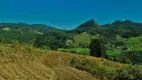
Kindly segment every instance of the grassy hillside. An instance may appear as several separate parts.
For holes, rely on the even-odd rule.
[[[61,65],[66,67],[64,67],[56,66],[52,63],[54,66],[54,68],[47,65],[44,65],[42,61],[45,60],[41,57],[39,57],[43,54],[50,53],[50,51],[43,50],[41,49],[37,49],[25,44],[11,43],[13,44],[1,44],[0,47],[0,72],[1,70],[0,76],[0,80],[88,80],[86,79],[93,80],[97,80],[90,74],[86,72],[79,70],[75,69],[75,68],[63,65],[63,64]],[[52,62],[53,58],[49,61]]]
[[[0,80],[46,80],[108,80],[112,79],[111,80],[117,79],[118,80],[122,79],[133,80],[139,78],[137,79],[142,79],[142,74],[141,76],[142,68],[138,67],[138,68],[134,66],[126,64],[122,64],[108,60],[101,58],[99,58],[88,56],[73,54],[65,52],[66,53],[46,50],[37,48],[33,48],[32,46],[25,44],[20,44],[16,42],[14,42],[10,44],[0,44],[0,72],[1,70],[0,76]]]
[[[43,79],[50,80],[54,80],[55,72],[54,74],[53,70],[48,67],[43,65],[38,59],[35,54],[38,53],[44,53],[44,51],[42,50],[35,49],[31,47],[30,47],[27,45],[22,46],[19,44],[1,44],[0,47],[0,73],[1,71],[0,76],[0,80],[45,80]]]
[[[105,80],[110,79],[108,78],[114,75],[115,75],[115,73],[112,72],[116,72],[114,71],[118,69],[118,70],[121,69],[125,68],[128,65],[121,64],[116,62],[108,61],[109,60],[94,57],[88,56],[79,55],[75,54],[66,53],[56,52],[49,52],[49,53],[44,55],[41,60],[42,62],[43,63],[48,66],[49,66],[54,69],[55,68],[57,69],[54,71],[59,71],[57,70],[60,66],[61,69],[65,69],[68,67],[73,67],[79,70],[86,71],[86,72],[91,74],[99,79]],[[84,80],[90,80],[92,79],[89,79],[90,77],[87,79],[88,78],[84,78]],[[93,62],[93,64],[91,63],[89,62]],[[79,74],[76,75],[80,76]],[[93,72],[91,71],[94,70]],[[110,74],[112,73],[113,75]],[[63,71],[65,70],[61,70]],[[117,72],[116,74],[117,75]]]
[[[91,74],[95,77],[100,80],[141,80],[142,78],[142,74],[141,76],[142,71],[142,67],[140,66],[136,66],[127,64],[123,64],[115,62],[101,58],[92,57],[90,56],[86,56],[74,54],[67,53],[55,52],[50,52],[47,54],[43,55],[41,59],[42,63],[46,65],[46,66],[50,66],[50,68],[54,69],[56,73],[60,73],[60,71],[61,71],[61,73],[65,71],[67,69],[65,68],[71,67],[76,68],[78,70],[84,71]],[[82,80],[84,79],[85,80],[92,80],[89,75],[89,78],[87,78],[83,76]],[[66,76],[63,74],[59,74],[60,78]],[[79,74],[74,73],[75,75],[80,76],[81,73]],[[71,72],[69,69],[67,72]],[[62,69],[60,70],[59,72],[59,69]]]

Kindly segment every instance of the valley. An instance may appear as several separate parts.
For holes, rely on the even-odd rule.
[[[139,23],[128,20],[122,21],[117,20],[111,24],[100,25],[94,20],[89,20],[72,30],[63,30],[41,24],[37,24],[15,23],[0,23],[0,72],[1,70],[0,76],[0,80],[137,80],[142,80],[142,58],[141,60],[142,54],[142,23]]]

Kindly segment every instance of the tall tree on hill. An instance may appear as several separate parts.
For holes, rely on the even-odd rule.
[[[99,38],[95,38],[94,40],[93,38],[90,44],[90,54],[91,56],[100,57],[106,57],[106,52],[105,45],[103,39]]]

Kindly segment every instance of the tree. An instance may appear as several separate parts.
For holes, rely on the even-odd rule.
[[[77,44],[81,47],[89,47],[90,41],[91,43],[91,38],[92,36],[86,32],[84,32],[80,34],[76,34],[73,38],[73,39],[75,42]]]
[[[115,46],[118,47],[123,46],[125,39],[120,36],[121,35],[116,35],[114,43]]]
[[[65,42],[65,46],[68,48],[73,48],[77,47],[77,43],[76,45],[72,40],[68,40]]]
[[[105,46],[103,39],[99,38],[95,38],[94,40],[93,38],[90,44],[90,54],[91,56],[100,57],[106,57],[106,53]]]

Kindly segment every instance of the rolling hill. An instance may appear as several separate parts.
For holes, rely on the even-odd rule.
[[[0,23],[0,38],[4,38],[10,40],[18,40],[20,42],[24,42],[28,43],[33,44],[36,38],[36,37],[48,32],[53,31],[62,31],[64,30],[60,30],[46,25],[40,24],[33,24],[19,23]]]
[[[42,24],[28,24],[20,22],[18,23],[0,23],[0,27],[8,27],[21,28],[29,28],[42,32],[54,30],[60,30],[53,27]]]
[[[58,58],[56,59],[54,57],[58,57],[58,55],[54,52],[46,51],[47,50],[37,49],[32,47],[28,45],[18,44],[12,43],[14,44],[1,44],[0,47],[0,72],[1,70],[0,76],[0,80],[88,80],[86,79],[93,80],[98,80],[95,77],[88,73],[80,70],[78,70],[74,68],[69,66],[65,66],[64,64],[60,64],[60,66],[55,66],[55,64],[51,62],[55,62],[54,61],[53,59],[58,60],[59,60]],[[50,58],[48,62],[50,63],[51,63],[52,67],[51,66],[46,64],[47,62],[45,63],[43,62],[47,61],[47,59],[49,56],[41,57],[40,55],[43,54],[48,54],[53,53],[53,55],[53,56],[52,55],[49,57],[52,57],[54,58]],[[55,55],[57,55],[57,56],[54,56]]]
[[[68,53],[59,52],[51,51],[43,49],[35,48],[29,45],[25,44],[14,43],[6,44],[2,44],[1,42],[0,47],[0,72],[1,70],[0,76],[0,80],[104,80],[117,79],[119,80],[125,78],[121,75],[126,74],[127,66],[129,70],[127,71],[133,70],[133,69],[137,70],[137,68],[134,68],[134,66],[129,67],[129,65],[127,64],[123,64],[108,60],[102,58],[98,58],[89,56],[80,55]],[[135,74],[129,73],[133,75]],[[139,74],[138,72],[136,75]],[[136,78],[135,75],[134,78]],[[124,73],[123,71],[124,69]]]
[[[76,34],[80,33],[87,32],[90,34],[94,35],[99,34],[103,35],[106,39],[107,42],[109,37],[109,39],[112,39],[116,36],[114,35],[119,35],[124,38],[128,38],[137,36],[142,35],[142,31],[141,33],[142,27],[142,23],[133,22],[129,20],[122,21],[118,20],[117,20],[111,24],[99,25],[95,20],[91,19],[92,20],[89,20],[84,23],[83,23],[76,28],[72,30],[68,30],[68,31],[57,29],[53,27],[42,24],[34,24],[18,23],[0,23],[0,28],[1,32],[0,37],[3,38],[7,38],[11,40],[19,40],[21,42],[34,42],[34,41],[36,37],[36,36],[46,33],[54,31],[57,32],[65,32],[72,36],[74,36],[71,34]]]
[[[141,74],[142,68],[140,67],[138,67],[138,68],[132,65],[126,64],[124,64],[116,62],[102,58],[93,57],[89,56],[74,54],[73,54],[66,52],[59,52],[47,50],[45,49],[35,48],[32,46],[28,44],[15,42],[10,42],[12,43],[0,43],[0,72],[1,70],[0,76],[0,80],[118,80],[125,79],[129,80],[142,79]],[[4,30],[9,31],[9,28],[4,28]]]
[[[132,36],[136,36],[142,34],[141,29],[142,31],[142,23],[139,23],[128,20],[123,21],[117,20],[115,21],[111,24],[109,24],[99,25],[95,20],[91,19],[92,20],[89,20],[83,23],[76,28],[75,29],[68,31],[74,33],[78,33],[87,32],[91,34],[104,34],[102,35],[106,36],[106,34],[115,34],[120,35],[124,37],[130,37],[125,35],[127,34],[132,34]]]
[[[42,35],[43,33],[37,31],[32,29],[26,28],[21,28],[7,27],[0,27],[0,37],[1,39],[5,38],[3,39],[14,40],[18,40],[20,42],[33,43],[35,39],[38,35]]]

